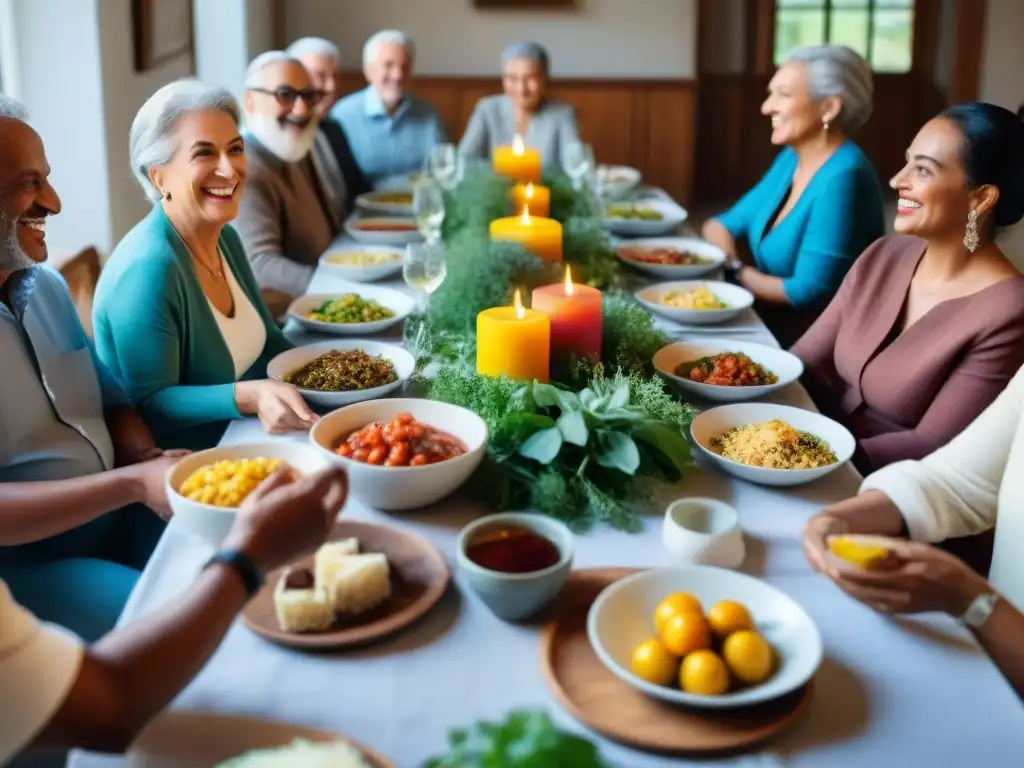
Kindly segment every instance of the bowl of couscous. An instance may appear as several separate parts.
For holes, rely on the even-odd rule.
[[[233,524],[238,509],[252,491],[279,467],[300,475],[314,472],[326,466],[327,462],[317,451],[302,443],[281,442],[223,446],[191,454],[180,460],[168,473],[166,480],[168,498],[177,526],[217,546],[222,542]]]

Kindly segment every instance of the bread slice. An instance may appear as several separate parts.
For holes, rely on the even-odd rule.
[[[391,595],[390,572],[387,557],[380,553],[349,555],[338,560],[331,581],[317,584],[325,592],[329,603],[336,613],[354,615],[372,609],[387,600]]]
[[[334,576],[341,562],[345,558],[359,554],[359,540],[353,537],[335,542],[329,542],[321,546],[316,553],[315,558],[314,572],[317,588],[325,593],[328,585],[334,581]]]
[[[311,632],[327,630],[334,623],[335,617],[334,612],[321,591],[314,588],[287,588],[287,580],[293,569],[288,568],[280,578],[275,588],[274,597],[275,611],[280,628],[287,632]]]

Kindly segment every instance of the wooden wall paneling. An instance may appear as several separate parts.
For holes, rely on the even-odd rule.
[[[947,91],[947,102],[953,104],[975,100],[978,96],[980,84],[982,51],[983,51],[985,31],[986,0],[956,0],[955,17],[956,34],[952,59],[950,82]]]
[[[640,162],[635,164],[643,170],[646,183],[663,188],[684,205],[692,205],[695,170],[694,146],[697,109],[697,98],[696,89],[692,87],[664,86],[652,85],[647,89],[645,114],[647,122],[645,141],[646,152],[639,148]]]

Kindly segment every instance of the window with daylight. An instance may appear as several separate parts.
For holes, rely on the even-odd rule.
[[[915,2],[911,0],[776,0],[774,50],[775,64],[781,64],[793,49],[801,46],[827,43],[844,44],[861,54],[876,72],[889,73],[905,73],[911,69]]]

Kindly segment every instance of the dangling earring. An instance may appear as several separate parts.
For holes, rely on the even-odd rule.
[[[972,209],[969,213],[967,225],[963,243],[967,250],[972,253],[976,251],[980,243],[977,224],[977,211]]]
[[[828,117],[824,117],[822,121],[824,131],[827,133],[829,131],[830,127],[830,121]]]

